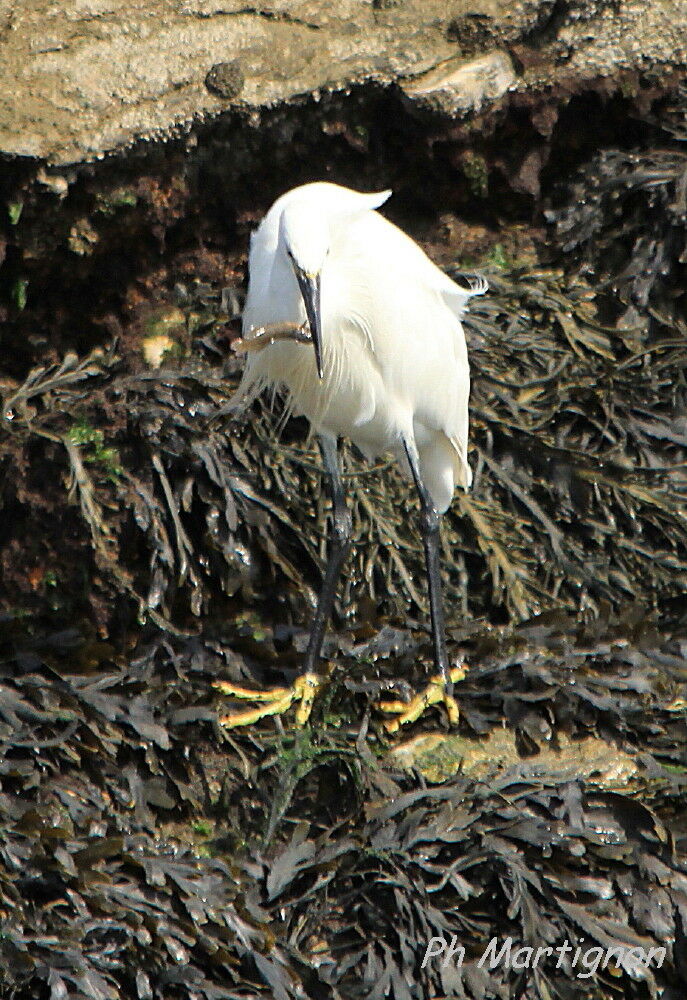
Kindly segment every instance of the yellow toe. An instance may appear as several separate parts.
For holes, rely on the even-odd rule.
[[[417,694],[408,703],[397,700],[381,702],[378,707],[383,711],[389,713],[393,713],[398,717],[384,722],[384,727],[389,734],[394,734],[404,725],[417,721],[428,708],[439,703],[444,704],[447,712],[449,724],[453,727],[457,726],[459,719],[459,710],[457,702],[453,695],[449,695],[446,691],[444,680],[441,675],[435,675],[430,678],[428,683],[424,690]],[[452,668],[450,672],[450,680],[454,683],[464,678],[467,672],[467,667],[464,663]]]
[[[264,718],[284,714],[294,703],[298,703],[295,721],[298,726],[305,725],[310,716],[315,698],[324,681],[317,674],[307,673],[298,676],[290,688],[280,687],[264,690],[246,688],[228,681],[215,681],[212,686],[224,694],[241,699],[254,701],[260,703],[255,708],[229,713],[219,718],[219,724],[226,728],[232,728],[252,725]]]
[[[253,689],[240,686],[228,681],[215,681],[211,685],[223,694],[236,697],[242,699],[256,701],[271,701],[280,700],[290,692],[291,688],[277,687],[265,690]]]

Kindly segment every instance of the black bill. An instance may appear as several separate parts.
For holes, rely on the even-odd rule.
[[[295,272],[305,306],[314,348],[319,379],[323,378],[321,327],[320,292],[321,287],[320,280],[320,274],[312,275],[295,266]]]

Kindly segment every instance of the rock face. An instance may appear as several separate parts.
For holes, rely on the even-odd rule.
[[[548,87],[634,70],[655,77],[687,63],[687,5],[681,0],[572,0],[562,6],[552,0],[448,0],[273,0],[253,6],[234,0],[45,0],[0,0],[0,150],[6,154],[40,158],[56,166],[93,159],[142,139],[168,135],[229,109],[256,110],[324,89],[343,89],[365,81],[400,85],[410,98],[455,115],[485,108],[509,90]]]

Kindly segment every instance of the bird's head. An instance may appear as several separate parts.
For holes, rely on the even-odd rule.
[[[281,237],[284,249],[292,266],[304,303],[314,347],[318,374],[321,380],[323,376],[321,326],[321,275],[325,260],[329,252],[330,238],[329,230],[326,220],[312,212],[312,206],[302,202],[286,208],[281,218]]]
[[[338,227],[361,213],[374,210],[382,205],[391,194],[390,190],[366,194],[326,182],[314,182],[294,189],[283,196],[277,204],[281,207],[279,239],[281,246],[291,263],[303,299],[312,337],[319,377],[323,378],[320,299],[322,272],[329,254],[332,237]]]

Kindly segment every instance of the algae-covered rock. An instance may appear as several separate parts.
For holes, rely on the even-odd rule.
[[[495,729],[484,739],[470,739],[454,734],[431,733],[421,734],[394,747],[388,754],[389,764],[406,769],[414,769],[431,782],[441,782],[459,773],[476,780],[490,780],[499,775],[515,773],[525,780],[545,779],[550,782],[557,781],[586,780],[592,785],[608,790],[627,790],[631,781],[638,773],[638,765],[630,755],[596,737],[573,741],[562,735],[556,746],[546,746],[534,755],[524,757],[518,752],[516,736],[512,730]]]

